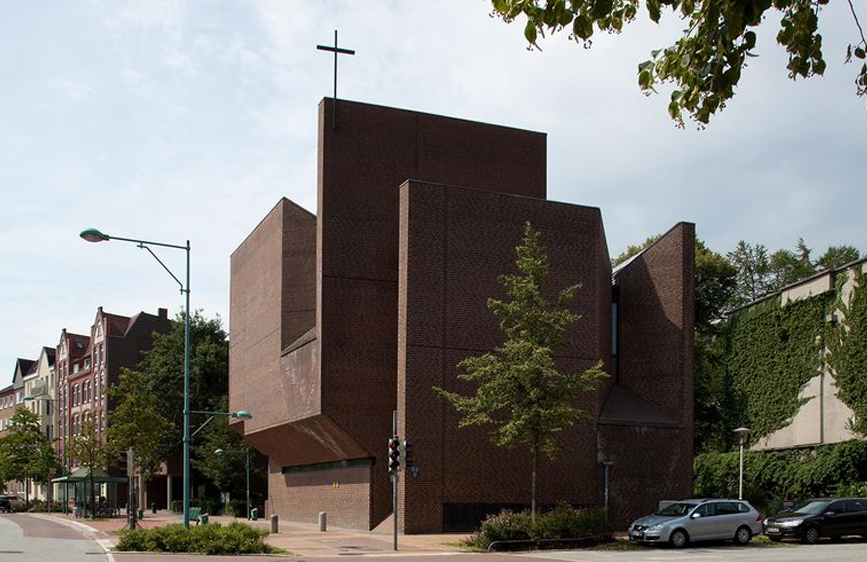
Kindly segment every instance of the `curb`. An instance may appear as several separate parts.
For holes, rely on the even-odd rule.
[[[98,544],[103,550],[109,562],[115,562],[111,550],[114,545],[107,537],[106,533],[81,522],[67,520],[40,514],[30,514],[45,520],[56,522],[75,528],[80,532]]]

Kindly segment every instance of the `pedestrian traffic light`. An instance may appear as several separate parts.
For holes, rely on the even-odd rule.
[[[401,462],[400,439],[393,437],[388,440],[388,469],[390,473],[393,473],[399,471],[401,467]]]
[[[401,468],[408,470],[413,466],[412,453],[412,442],[404,440],[401,445],[402,452],[401,459]]]

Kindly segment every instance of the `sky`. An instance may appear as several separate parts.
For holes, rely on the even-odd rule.
[[[857,31],[844,2],[833,2],[819,15],[827,67],[824,77],[794,82],[787,77],[785,52],[775,41],[780,14],[770,11],[758,34],[757,56],[744,71],[736,96],[706,129],[676,128],[666,113],[669,90],[645,97],[637,86],[636,66],[654,49],[671,45],[685,24],[667,13],[659,26],[642,15],[619,35],[597,35],[589,49],[560,33],[540,40],[541,50],[527,50],[522,21],[509,25],[491,16],[489,0],[319,0],[29,0],[0,2],[0,370],[0,388],[11,382],[17,357],[36,359],[42,346],[56,346],[62,329],[88,335],[98,307],[127,316],[164,307],[176,314],[184,303],[177,285],[146,252],[122,241],[89,245],[77,236],[82,229],[96,227],[109,235],[191,245],[191,306],[209,316],[220,315],[229,329],[229,256],[283,195],[316,213],[317,105],[332,92],[332,56],[314,48],[331,42],[337,28],[340,46],[357,51],[340,59],[338,97],[548,133],[548,198],[601,208],[612,257],[683,220],[695,222],[698,236],[712,249],[725,254],[741,240],[775,249],[793,248],[802,236],[818,257],[829,245],[850,244],[867,253],[865,170],[867,151],[867,104],[855,96],[855,66],[842,64],[846,45],[856,41]],[[179,278],[184,274],[184,251],[165,249],[156,253]]]

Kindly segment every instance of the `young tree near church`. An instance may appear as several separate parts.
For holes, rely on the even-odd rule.
[[[665,83],[674,83],[668,110],[673,120],[682,127],[684,111],[699,124],[704,124],[733,97],[743,69],[750,57],[756,56],[756,28],[780,17],[780,29],[775,38],[788,54],[787,74],[792,80],[823,74],[826,66],[822,50],[822,36],[819,31],[819,18],[828,0],[744,0],[733,2],[718,0],[643,0],[648,17],[657,24],[667,10],[686,23],[682,36],[671,46],[651,52],[651,59],[638,64],[638,86],[647,94],[656,92],[655,87]],[[523,14],[527,19],[523,34],[531,46],[536,46],[539,35],[565,30],[578,42],[589,48],[594,31],[620,33],[624,26],[638,17],[641,1],[634,0],[491,0],[495,14],[510,23]],[[867,43],[853,3],[847,3],[853,20],[853,44],[848,45],[844,62],[856,61],[855,83],[857,96],[867,94],[867,66],[864,62]],[[772,7],[777,14],[769,16]]]
[[[510,300],[488,299],[488,308],[500,321],[500,328],[507,338],[505,343],[491,352],[464,360],[457,366],[464,372],[457,377],[477,385],[475,394],[468,396],[435,388],[463,417],[458,426],[493,425],[491,439],[497,446],[509,448],[519,444],[526,446],[531,454],[531,513],[535,519],[538,460],[541,452],[553,459],[561,446],[557,439],[558,433],[588,418],[588,413],[574,406],[577,393],[595,390],[602,379],[608,376],[602,369],[602,361],[583,372],[562,372],[555,363],[555,354],[569,345],[564,336],[566,329],[581,318],[568,308],[581,285],[574,285],[562,290],[551,303],[542,292],[542,285],[549,271],[549,263],[538,232],[527,222],[521,244],[516,249],[519,275],[503,275],[499,277]]]

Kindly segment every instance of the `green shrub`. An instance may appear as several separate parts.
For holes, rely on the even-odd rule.
[[[577,539],[603,536],[609,532],[604,511],[596,509],[585,509],[577,510],[567,505],[561,505],[550,511],[538,515],[534,524],[528,511],[516,513],[506,510],[490,516],[482,522],[480,529],[468,541],[474,546],[487,549],[492,543],[500,541],[553,541],[565,539]]]
[[[235,522],[227,526],[223,526],[218,523],[194,526],[186,529],[179,524],[149,529],[139,529],[120,531],[117,549],[123,551],[191,552],[211,555],[228,554],[247,554],[272,553],[277,550],[263,541],[268,534],[266,530],[254,528],[242,523]]]

